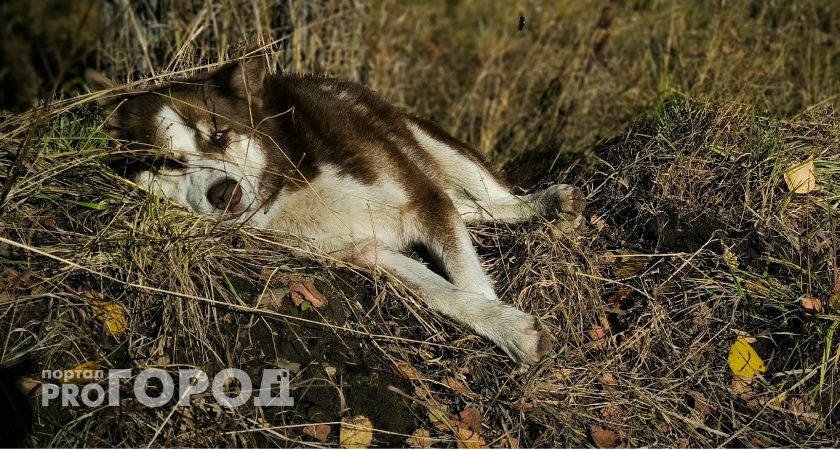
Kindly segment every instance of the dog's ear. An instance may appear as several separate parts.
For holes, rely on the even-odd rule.
[[[214,77],[217,86],[227,90],[238,97],[248,100],[251,105],[258,108],[262,106],[262,101],[264,85],[267,76],[269,68],[264,55],[255,56],[238,60],[225,66],[216,73]]]
[[[92,92],[107,91],[95,98],[97,105],[104,110],[105,114],[109,119],[109,125],[116,125],[115,117],[113,115],[115,109],[126,97],[129,91],[125,88],[120,88],[118,84],[104,75],[94,70],[88,69],[85,73],[85,78]]]
[[[101,73],[88,68],[85,72],[85,78],[92,91],[110,90],[118,87],[117,83],[112,80]]]

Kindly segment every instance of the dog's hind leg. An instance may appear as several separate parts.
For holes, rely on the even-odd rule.
[[[585,198],[579,188],[570,185],[559,184],[531,194],[520,196],[513,194],[509,185],[501,179],[474,149],[448,135],[435,124],[421,119],[415,119],[409,122],[409,128],[418,144],[433,158],[442,174],[446,190],[460,214],[463,221],[467,223],[488,222],[515,223],[524,221],[536,216],[551,220],[559,219],[573,228],[581,224],[583,220],[581,216],[585,205]]]

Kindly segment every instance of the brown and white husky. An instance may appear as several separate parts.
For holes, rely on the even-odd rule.
[[[212,73],[139,92],[124,92],[100,75],[88,74],[92,85],[111,90],[100,102],[106,110],[110,133],[130,148],[154,156],[135,165],[130,176],[136,184],[161,194],[193,211],[260,228],[277,230],[297,237],[306,248],[371,270],[379,268],[413,289],[430,308],[468,326],[497,345],[519,364],[535,364],[549,347],[534,317],[498,300],[490,279],[484,272],[465,224],[485,222],[514,223],[537,217],[560,220],[573,227],[581,224],[584,198],[579,188],[561,184],[524,196],[515,195],[477,151],[455,139],[433,122],[412,116],[358,83],[310,75],[270,75],[265,60],[259,58],[229,64]],[[446,279],[402,252],[416,245],[424,246],[445,273]]]

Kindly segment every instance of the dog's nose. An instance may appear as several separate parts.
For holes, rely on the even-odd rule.
[[[236,209],[242,198],[242,190],[238,182],[229,178],[220,181],[210,187],[207,193],[207,197],[210,202],[216,209],[230,211]]]

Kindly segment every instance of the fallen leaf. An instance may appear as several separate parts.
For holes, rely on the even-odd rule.
[[[445,410],[443,406],[432,404],[428,405],[427,414],[430,421],[437,428],[441,430],[446,430],[451,427],[450,422],[450,416],[449,412]]]
[[[95,318],[103,322],[106,329],[112,336],[119,337],[123,335],[128,328],[124,310],[120,305],[108,301],[91,298],[86,299],[91,304],[93,312]]]
[[[616,378],[612,373],[603,373],[597,377],[597,381],[601,383],[606,390],[609,390],[613,388],[618,385]]]
[[[608,225],[607,223],[602,216],[597,216],[593,213],[590,217],[590,223],[595,227],[597,231],[603,231]]]
[[[305,302],[309,302],[314,308],[320,308],[326,305],[326,299],[316,288],[313,280],[297,276],[289,278],[289,284],[288,286],[291,293],[291,298],[296,306],[301,306]]]
[[[459,420],[471,430],[477,433],[481,431],[481,426],[483,421],[483,417],[477,408],[472,407],[468,407],[458,413]]]
[[[259,277],[261,281],[267,283],[271,281],[275,274],[278,270],[277,268],[269,267],[263,267],[260,271]]]
[[[610,307],[616,309],[621,309],[628,303],[631,298],[633,294],[633,290],[629,289],[623,289],[616,292],[609,297],[608,296],[607,302]]]
[[[93,373],[101,368],[100,364],[94,361],[85,361],[66,372],[61,380],[62,383],[80,384],[92,382],[96,379]]]
[[[560,381],[565,382],[571,380],[573,373],[574,375],[574,370],[570,368],[561,368],[557,369],[553,369],[549,374],[549,378],[556,381]]]
[[[789,191],[798,194],[804,194],[813,191],[816,187],[816,183],[815,168],[813,158],[804,162],[794,165],[785,170],[784,177],[786,183]]]
[[[265,305],[275,310],[280,310],[282,307],[284,299],[289,295],[290,291],[287,287],[278,287],[276,288],[271,288],[267,289],[266,295],[263,296],[262,300]]]
[[[728,361],[732,372],[736,375],[746,377],[753,377],[758,372],[762,373],[766,371],[763,361],[749,343],[745,337],[739,336],[733,344],[730,350]]]
[[[458,448],[467,449],[486,448],[487,444],[478,432],[472,430],[464,426],[457,426],[455,432],[458,442]]]
[[[591,437],[598,448],[616,448],[619,443],[618,435],[614,432],[598,426],[593,426],[591,429]]]
[[[27,396],[35,396],[40,395],[41,391],[41,385],[42,383],[32,378],[26,376],[19,378],[17,383],[19,390]]]
[[[820,299],[814,297],[804,296],[800,299],[801,306],[807,311],[813,313],[823,313],[823,305]]]
[[[321,442],[326,442],[331,432],[331,427],[326,424],[316,424],[312,425],[308,425],[303,427],[303,433],[316,439]]]
[[[745,281],[744,288],[752,295],[757,298],[766,297],[770,291],[769,287],[760,282]]]
[[[399,361],[394,364],[395,371],[398,375],[403,378],[409,380],[418,380],[422,378],[422,374],[415,368],[407,362],[403,361]]]
[[[530,411],[534,409],[534,404],[531,402],[517,402],[512,404],[513,407],[520,411]]]
[[[814,412],[810,401],[800,395],[789,399],[787,403],[789,412],[790,411],[796,416],[798,420],[807,425],[812,425],[818,422],[818,417]]]
[[[687,330],[689,334],[693,335],[699,333],[708,329],[713,317],[712,311],[706,303],[699,303],[692,313],[693,319]]]
[[[420,429],[415,430],[413,434],[407,439],[407,443],[414,448],[430,448],[434,441],[431,437],[430,433],[428,430],[420,428]]]
[[[829,299],[829,306],[833,312],[840,312],[840,291],[838,291],[831,295]]]
[[[770,404],[771,404],[775,406],[782,406],[787,399],[787,395],[786,393],[782,393],[770,400]]]
[[[370,420],[366,417],[361,415],[342,419],[339,436],[339,444],[345,448],[368,448],[372,442],[373,436],[373,426]]]
[[[421,384],[416,385],[414,389],[414,393],[416,397],[422,400],[430,399],[432,398],[430,388],[426,385],[421,383]]]
[[[516,449],[520,448],[519,442],[517,438],[509,435],[504,435],[499,444],[499,448],[505,448]]]
[[[630,277],[636,275],[647,267],[649,262],[647,257],[642,256],[636,257],[630,252],[621,250],[620,252],[624,254],[624,256],[618,256],[612,255],[612,271],[615,276],[622,278]]]
[[[739,263],[737,255],[733,252],[729,249],[731,248],[725,247],[723,253],[723,257],[724,261],[729,267],[729,268],[733,270],[738,268],[738,263]]]
[[[470,390],[466,385],[455,378],[447,376],[443,378],[442,383],[452,390],[462,395],[469,396],[473,396],[476,394]]]
[[[612,422],[619,422],[622,418],[622,412],[620,406],[613,403],[609,403],[601,409],[601,415],[604,420]]]
[[[609,341],[607,337],[607,334],[604,328],[600,326],[594,326],[589,332],[589,336],[594,343],[595,347],[599,349],[604,350],[608,349],[609,345]]]
[[[734,376],[732,382],[732,391],[735,396],[746,402],[748,407],[753,408],[760,406],[759,396],[755,389],[755,379],[739,376]]]
[[[706,417],[714,411],[714,407],[706,400],[705,394],[698,391],[689,391],[688,395],[693,401],[692,413],[699,423],[705,422]]]

